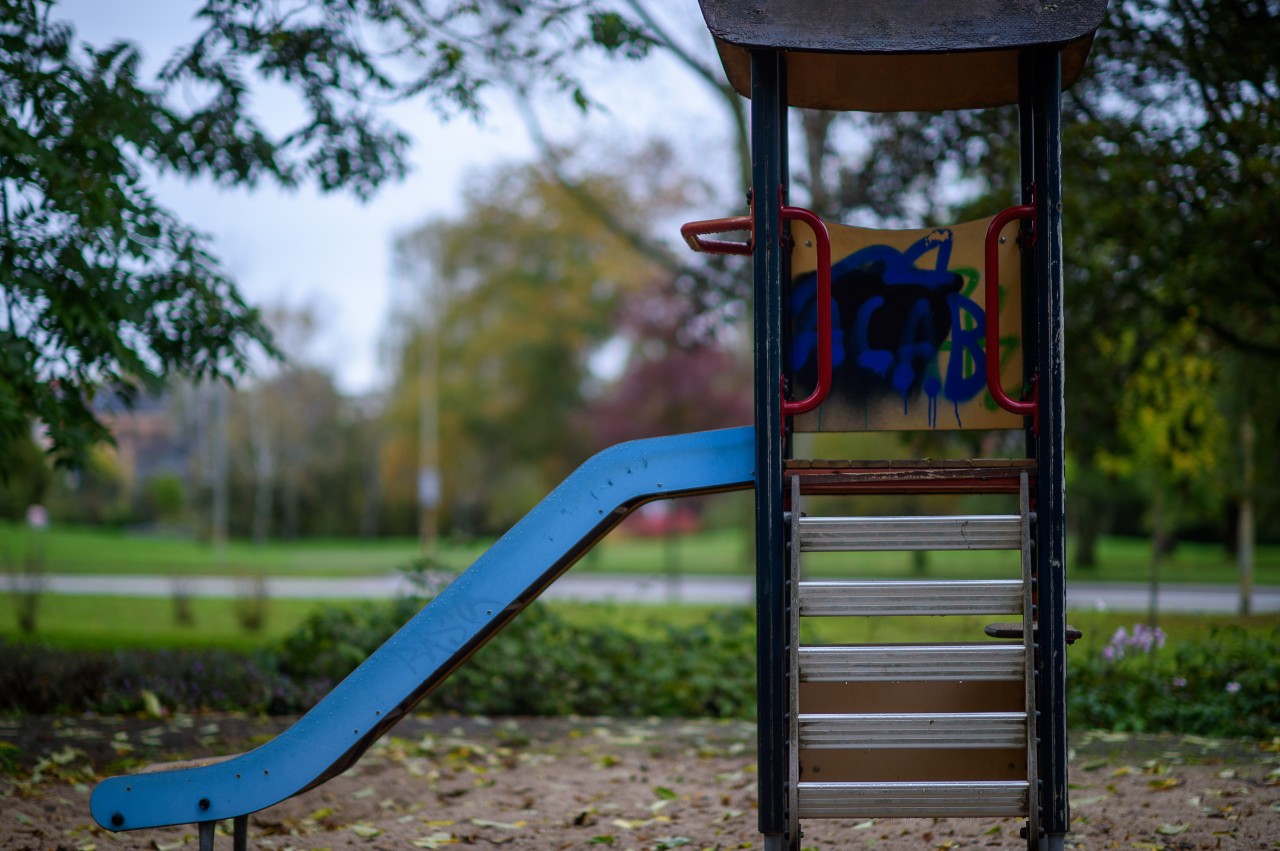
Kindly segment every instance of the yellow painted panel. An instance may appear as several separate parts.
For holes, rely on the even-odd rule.
[[[816,411],[794,418],[797,431],[856,431],[1020,428],[1025,420],[998,407],[986,389],[984,241],[990,218],[942,228],[907,230],[879,230],[828,224],[832,242],[833,390]],[[812,230],[800,222],[793,222],[792,287],[789,295],[790,339],[784,355],[795,400],[808,396],[816,381],[816,281]],[[1006,392],[1015,399],[1022,397],[1022,353],[1019,222],[1008,223],[1001,234],[1001,372]]]

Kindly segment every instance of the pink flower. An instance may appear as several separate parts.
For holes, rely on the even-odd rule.
[[[1230,694],[1238,693],[1241,689],[1240,682],[1233,681],[1226,684],[1225,691]]]
[[[1180,677],[1174,677],[1171,682],[1172,686],[1176,688],[1182,688],[1186,687],[1187,683],[1187,679]]]

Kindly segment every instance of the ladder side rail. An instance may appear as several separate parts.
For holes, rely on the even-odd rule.
[[[789,845],[799,849],[801,830],[799,824],[799,761],[800,739],[799,708],[799,686],[802,676],[800,640],[799,590],[801,574],[800,524],[803,512],[799,478],[792,476],[790,487],[790,515],[788,603],[789,644],[788,699],[788,736],[787,836]]]
[[[1037,732],[1038,716],[1036,709],[1036,639],[1034,627],[1033,574],[1031,535],[1032,525],[1028,476],[1024,471],[1021,476],[1019,500],[1022,528],[1021,563],[1024,599],[1022,617],[1023,630],[1024,694],[1027,722],[1025,730],[1027,754],[1028,796],[1028,842],[1035,836],[1038,843],[1040,815],[1038,772],[1039,741]]]

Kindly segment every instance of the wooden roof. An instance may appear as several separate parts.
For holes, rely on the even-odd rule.
[[[1082,71],[1094,33],[1105,13],[1106,0],[963,0],[957,3],[921,0],[700,0],[704,17],[714,38],[729,79],[739,93],[750,96],[750,51],[762,48],[782,50],[788,61],[788,104],[801,107],[867,111],[932,110],[985,107],[1017,102],[1017,57],[1028,47],[1057,47],[1063,50],[1063,86],[1071,85]]]

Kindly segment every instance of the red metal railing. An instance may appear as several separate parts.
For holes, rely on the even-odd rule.
[[[684,224],[681,228],[681,234],[692,250],[702,253],[738,255],[751,255],[754,247],[753,238],[749,236],[747,242],[737,242],[725,240],[704,240],[703,236],[741,231],[753,232],[754,222],[753,213],[749,215],[691,222]]]
[[[999,270],[999,237],[1002,230],[1009,222],[1017,219],[1032,220],[1034,237],[1035,204],[1011,207],[1002,211],[993,218],[987,230],[985,241],[985,268],[984,272],[986,319],[986,377],[988,390],[996,402],[1003,408],[1015,414],[1037,418],[1034,426],[1038,429],[1038,390],[1033,381],[1031,400],[1013,400],[1004,390],[1001,380]]]
[[[809,396],[801,400],[782,399],[781,412],[784,418],[809,412],[818,407],[829,394],[832,383],[831,250],[829,233],[823,220],[809,209],[784,205],[779,209],[782,221],[800,220],[812,230],[815,240],[817,287],[817,384]],[[681,234],[692,249],[698,252],[716,254],[749,255],[754,251],[753,237],[744,242],[724,240],[706,240],[705,236],[740,231],[754,232],[754,211],[750,215],[691,222],[682,226]]]
[[[809,396],[802,400],[790,401],[784,397],[782,401],[782,417],[794,416],[814,410],[824,401],[831,389],[833,368],[832,360],[831,271],[831,250],[829,233],[823,220],[812,212],[804,208],[783,206],[780,217],[784,220],[799,220],[809,226],[815,236],[817,288],[817,384]]]

